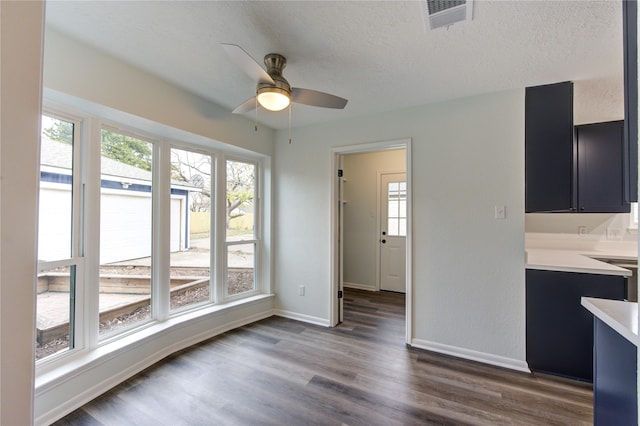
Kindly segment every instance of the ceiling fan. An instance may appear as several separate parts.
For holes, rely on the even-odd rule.
[[[283,77],[282,72],[286,65],[286,58],[280,54],[270,53],[265,56],[264,60],[266,71],[243,49],[238,45],[222,43],[222,46],[232,61],[254,80],[257,81],[256,96],[249,99],[234,109],[233,113],[243,114],[256,108],[258,104],[269,111],[280,111],[288,107],[291,102],[307,105],[327,108],[344,109],[348,101],[343,98],[323,92],[307,89],[291,87],[287,80]]]

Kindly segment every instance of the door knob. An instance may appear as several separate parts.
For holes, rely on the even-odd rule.
[[[384,240],[383,238],[381,241],[382,244],[385,244],[386,242],[385,238]]]

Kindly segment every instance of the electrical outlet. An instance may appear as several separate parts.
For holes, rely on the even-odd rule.
[[[496,205],[494,209],[494,218],[497,219],[505,219],[506,217],[506,206],[502,205]]]
[[[298,288],[298,292],[299,296],[304,296],[305,294],[305,287],[304,285],[300,285]]]
[[[578,235],[582,237],[585,237],[587,234],[587,227],[585,226],[579,226],[578,229]]]
[[[606,236],[608,240],[621,240],[622,238],[622,230],[619,228],[607,228],[606,232]]]

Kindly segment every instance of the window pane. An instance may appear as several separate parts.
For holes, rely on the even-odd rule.
[[[43,262],[69,260],[68,266],[51,269],[44,266],[45,270],[39,273],[37,279],[36,320],[36,360],[73,348],[74,332],[74,301],[76,274],[72,259],[74,255],[72,243],[73,239],[74,149],[74,123],[43,115],[42,123],[40,163],[40,180],[38,222],[38,261],[41,266]]]
[[[227,241],[236,241],[241,240],[254,239],[255,226],[254,219],[255,177],[255,165],[249,163],[234,161],[227,161],[226,166],[226,219]]]
[[[73,123],[49,117],[43,115],[42,120],[41,154],[40,165],[39,217],[38,240],[38,261],[48,261],[68,259],[73,255],[71,247],[72,240],[73,198],[73,137],[74,127]]]
[[[398,217],[402,218],[406,218],[406,199],[401,199],[399,203],[399,208]]]
[[[388,217],[393,218],[397,218],[398,216],[398,201],[396,200],[389,200],[388,205]]]
[[[75,266],[52,269],[40,272],[37,277],[36,326],[36,360],[44,358],[53,354],[73,348],[73,317],[75,286]]]
[[[399,227],[399,222],[397,218],[389,218],[388,221],[388,235],[391,236],[398,236],[399,234],[399,230],[398,225]]]
[[[407,233],[406,228],[406,223],[407,223],[406,219],[400,219],[399,222],[398,236],[406,236]]]
[[[399,182],[389,182],[387,188],[387,194],[388,198],[387,211],[388,227],[387,232],[389,236],[406,236],[406,182],[401,181]]]
[[[171,214],[170,229],[171,297],[170,310],[210,301],[210,292],[211,202],[211,190],[212,160],[211,156],[174,148],[171,152]]]
[[[236,244],[227,246],[227,294],[229,296],[253,290],[255,287],[254,273],[255,265],[255,243],[249,243],[247,244]]]
[[[152,144],[127,136],[102,129],[101,160],[102,179],[101,183],[100,232],[100,274],[99,295],[100,309],[100,334],[131,326],[151,317],[151,259],[152,237]]]

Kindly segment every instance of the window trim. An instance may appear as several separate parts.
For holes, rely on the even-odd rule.
[[[73,125],[71,186],[71,236],[69,257],[50,261],[40,261],[36,259],[37,274],[45,270],[66,266],[75,266],[73,297],[70,290],[70,308],[74,318],[69,317],[70,337],[70,344],[67,350],[62,350],[35,361],[36,373],[39,371],[39,367],[46,368],[47,365],[54,365],[61,359],[65,359],[83,351],[87,345],[85,321],[86,315],[85,306],[85,285],[86,281],[84,249],[84,206],[84,183],[85,171],[82,160],[85,153],[82,142],[83,128],[83,119],[77,114],[62,111],[56,108],[43,108],[41,114],[57,120],[68,122]],[[40,185],[39,183],[38,192],[38,205],[39,207]],[[34,301],[34,305],[37,310],[37,301]],[[40,212],[38,207],[38,222]],[[38,251],[38,245],[36,245],[36,254]],[[41,156],[38,160],[41,165]],[[40,183],[40,176],[37,181]],[[40,166],[38,173],[40,175]]]
[[[175,141],[165,140],[164,143],[168,145],[168,149],[169,167],[171,167],[171,153],[173,149],[188,151],[202,155],[211,157],[211,169],[210,182],[211,190],[214,191],[210,200],[210,215],[209,219],[210,245],[209,268],[210,268],[209,279],[209,300],[193,304],[180,307],[174,310],[171,310],[169,299],[167,318],[173,318],[202,308],[208,306],[216,304],[216,273],[218,266],[216,263],[216,255],[218,248],[216,243],[217,233],[215,228],[216,218],[216,204],[217,190],[216,185],[218,169],[217,158],[220,154],[216,154],[213,150],[208,150],[202,147],[196,147]],[[169,260],[168,265],[168,271],[170,271],[171,263]],[[171,237],[169,228],[169,241]],[[170,176],[169,178],[169,190],[170,188]]]
[[[157,204],[161,202],[159,194],[161,190],[156,186],[161,186],[162,181],[160,171],[161,164],[160,141],[151,135],[139,132],[127,126],[117,126],[99,119],[99,128],[100,142],[96,161],[100,164],[100,180],[93,182],[100,196],[98,207],[99,211],[102,206],[102,195],[106,193],[113,193],[111,189],[103,190],[102,185],[103,172],[102,167],[102,132],[106,131],[145,142],[151,145],[152,155],[152,161],[151,172],[152,176],[151,187],[151,232],[150,287],[150,316],[146,318],[126,326],[105,332],[101,334],[99,329],[100,319],[99,299],[100,277],[99,271],[101,264],[99,260],[101,255],[100,238],[97,240],[98,246],[93,249],[97,249],[98,263],[98,269],[97,284],[95,290],[98,301],[98,309],[95,315],[97,323],[97,347],[101,346],[125,337],[166,318],[166,313],[160,307],[162,296],[162,281],[157,270],[158,257],[162,235],[160,229],[160,213],[161,207]],[[101,235],[101,218],[99,214],[95,224]]]
[[[262,226],[263,222],[262,207],[262,192],[261,177],[263,172],[260,160],[234,155],[228,155],[223,157],[224,167],[220,167],[220,177],[223,182],[223,199],[220,203],[224,220],[220,220],[221,223],[225,224],[223,233],[224,247],[222,259],[223,270],[222,285],[222,302],[230,302],[260,294],[265,290],[262,282],[261,259]],[[253,238],[234,241],[227,241],[226,216],[226,205],[227,162],[231,161],[254,165],[254,227]],[[254,247],[253,277],[254,281],[254,288],[249,291],[231,295],[228,294],[228,251],[230,246],[237,245],[244,245],[253,243]]]

